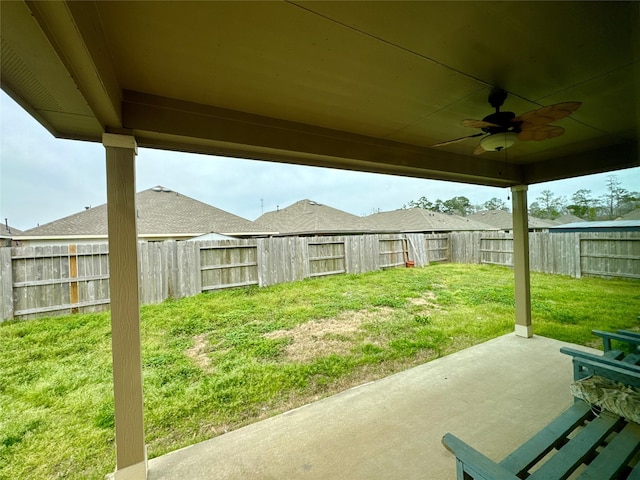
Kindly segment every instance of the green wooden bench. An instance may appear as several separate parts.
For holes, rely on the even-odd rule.
[[[593,334],[600,337],[603,341],[603,345],[604,355],[616,359],[624,359],[624,362],[636,364],[640,363],[640,333],[623,330],[618,330],[616,333],[597,330],[592,330]],[[612,340],[626,345],[626,350],[616,349],[612,348]]]
[[[611,480],[615,479],[640,480],[640,424],[628,421],[620,416],[595,408],[577,398],[573,405],[566,410],[544,428],[500,462],[493,461],[450,433],[445,434],[442,441],[445,447],[456,455],[457,480],[542,480],[558,480],[570,477],[582,480]],[[574,379],[579,380],[595,375],[633,387],[640,387],[640,366],[623,359],[602,355],[596,355],[563,346],[560,351],[573,357]]]

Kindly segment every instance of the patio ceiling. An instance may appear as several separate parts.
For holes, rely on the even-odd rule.
[[[502,186],[535,183],[640,165],[638,149],[640,102],[639,2],[147,2],[18,2],[1,2],[2,88],[57,137],[101,141],[103,132],[132,134],[140,146]],[[430,145],[480,131],[461,126],[462,119],[483,117],[493,112],[486,99],[493,86],[510,92],[503,108],[518,114],[557,102],[580,101],[583,106],[570,117],[554,122],[567,130],[563,136],[540,142],[521,142],[502,152],[473,156],[477,138],[437,148]]]

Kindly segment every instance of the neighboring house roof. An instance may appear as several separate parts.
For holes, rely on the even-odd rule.
[[[22,231],[9,225],[5,223],[6,224],[0,224],[0,237],[3,238],[12,238],[13,236],[20,235],[23,233]]]
[[[400,209],[392,211],[375,213],[366,217],[372,229],[378,231],[411,232],[454,231],[487,230],[493,230],[495,228],[483,223],[478,222],[468,218],[455,215],[448,215],[419,208],[414,208],[410,209]]]
[[[513,224],[512,213],[501,210],[489,210],[485,211],[477,212],[467,217],[467,218],[496,227],[503,230],[513,230]],[[537,217],[528,216],[528,225],[529,229],[544,229],[556,225],[553,221],[536,218]]]
[[[325,234],[358,233],[369,232],[369,224],[360,217],[316,202],[308,199],[304,199],[282,209],[265,213],[256,219],[256,223],[266,225],[280,234]]]
[[[161,186],[157,186],[136,194],[137,220],[138,236],[143,237],[192,237],[215,231],[227,235],[263,234],[265,228],[245,219]],[[107,205],[103,204],[23,232],[23,237],[107,237]]]
[[[617,219],[618,221],[623,220],[640,220],[640,208],[631,211]]]
[[[583,221],[552,227],[548,230],[555,233],[576,232],[632,232],[640,231],[640,220],[614,220],[610,221],[591,221],[587,222]]]
[[[572,214],[566,214],[561,216],[554,220],[555,224],[558,225],[568,224],[569,223],[581,222],[585,221],[583,219]]]

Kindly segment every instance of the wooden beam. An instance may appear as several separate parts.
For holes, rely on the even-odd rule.
[[[636,167],[640,166],[640,151],[636,142],[629,142],[593,149],[577,154],[561,156],[549,161],[538,163],[534,162],[524,166],[524,183],[530,185],[555,180],[575,177],[578,171],[580,175],[595,174]]]
[[[139,268],[137,247],[135,184],[135,158],[137,147],[134,137],[109,134],[103,134],[103,143],[106,149],[107,183],[107,205],[108,219],[112,346],[115,406],[116,453],[116,470],[114,475],[116,480],[146,480],[147,464],[144,434],[139,289]]]
[[[513,234],[514,278],[515,284],[515,307],[516,319],[515,331],[516,335],[528,338],[533,336],[531,316],[530,281],[528,223],[527,194],[527,185],[512,186]]]
[[[135,135],[139,145],[147,147],[305,165],[454,181],[502,187],[522,184],[521,166],[511,163],[484,158],[480,161],[477,156],[456,154],[433,148],[412,145],[325,128],[190,102],[130,91],[123,91],[123,127]]]

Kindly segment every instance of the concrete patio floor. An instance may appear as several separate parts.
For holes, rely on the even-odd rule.
[[[569,344],[537,336],[527,339],[510,334],[371,383],[366,384],[204,442],[149,460],[149,480],[190,480],[343,479],[347,480],[406,479],[455,479],[455,458],[440,444],[443,433],[452,432],[493,459],[500,460],[572,403],[568,385],[572,380],[571,358],[559,352],[560,347]]]

